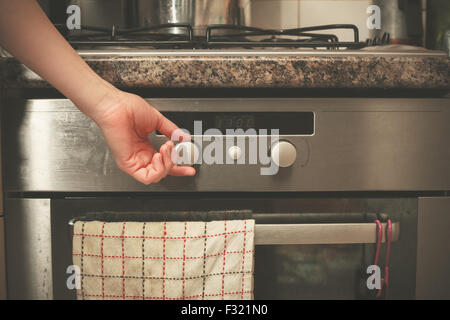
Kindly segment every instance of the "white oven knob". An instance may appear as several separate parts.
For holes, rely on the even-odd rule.
[[[274,163],[280,167],[289,167],[293,165],[296,159],[297,155],[296,149],[294,145],[286,141],[279,141],[274,144],[271,149],[271,157]]]
[[[234,160],[238,160],[241,156],[242,153],[241,148],[240,148],[237,146],[231,146],[228,150],[228,154],[231,159]]]
[[[175,147],[175,151],[177,155],[177,159],[176,164],[179,165],[186,165],[190,166],[195,164],[198,161],[200,152],[199,151],[198,146],[191,142],[180,142],[182,143],[178,143]]]

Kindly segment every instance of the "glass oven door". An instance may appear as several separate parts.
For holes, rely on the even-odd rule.
[[[299,197],[291,194],[283,195],[194,195],[155,195],[147,196],[134,196],[53,199],[51,203],[53,267],[53,292],[56,299],[75,299],[75,292],[66,288],[67,267],[72,264],[69,221],[74,218],[85,216],[87,212],[117,212],[118,216],[132,212],[162,212],[174,213],[178,211],[243,210],[250,212],[255,220],[255,254],[254,299],[375,299],[376,290],[367,288],[368,273],[366,268],[374,263],[377,235],[377,229],[374,219],[389,217],[392,221],[392,241],[390,251],[390,272],[389,299],[414,299],[415,286],[417,223],[417,198],[347,198]],[[383,272],[386,243],[381,244],[379,264]],[[383,223],[383,234],[387,224]]]

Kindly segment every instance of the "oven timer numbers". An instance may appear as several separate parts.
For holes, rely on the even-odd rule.
[[[267,315],[268,311],[267,305],[254,305],[250,304],[246,305],[241,305],[237,304],[235,305],[231,305],[227,304],[226,306],[225,304],[225,314],[230,315]]]
[[[238,116],[232,115],[223,115],[215,117],[215,127],[223,133],[225,133],[227,129],[238,130],[236,129],[241,129],[245,131],[249,129],[255,129],[255,117],[250,115],[242,115]]]

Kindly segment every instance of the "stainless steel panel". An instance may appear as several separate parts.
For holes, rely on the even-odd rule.
[[[52,299],[53,295],[51,241],[50,199],[8,199],[5,201],[6,245],[7,280],[10,285],[8,287],[8,299]]]
[[[0,127],[0,216],[4,215],[3,214],[3,176],[2,155],[2,134],[1,125]],[[2,97],[2,91],[0,88],[0,122],[1,124],[2,114],[2,108],[1,108],[3,100]]]
[[[1,129],[0,131],[0,300],[6,299],[6,276],[5,259],[5,255],[4,236],[5,238],[4,229],[3,204],[3,186],[2,182],[3,180],[2,175],[3,167],[2,169],[1,135]],[[2,100],[1,97],[1,91],[0,94],[0,105]],[[0,118],[1,120],[1,113]]]
[[[255,224],[255,245],[278,245],[293,244],[297,245],[316,244],[353,244],[376,243],[377,239],[376,234],[377,228],[374,223],[343,223],[339,224]],[[399,223],[392,223],[392,241],[394,242],[399,239],[400,228]],[[383,233],[382,242],[385,242],[386,223],[382,224]]]
[[[5,261],[5,257],[4,236],[4,219],[2,215],[0,215],[0,300],[2,300],[6,299],[6,276]]]
[[[450,299],[450,277],[449,273],[450,267],[450,197],[443,198],[419,198],[417,259],[416,290],[416,297],[419,299]]]
[[[260,176],[260,165],[201,165],[196,176],[191,178],[168,177],[158,184],[145,186],[118,170],[97,126],[75,108],[69,100],[34,100],[10,102],[5,109],[6,143],[6,191],[13,191],[273,191],[379,191],[450,190],[450,149],[447,144],[450,139],[450,99],[332,99],[307,98],[303,99],[150,99],[149,103],[162,111],[297,111],[314,111],[316,120],[315,135],[310,137],[294,136],[283,136],[297,147],[298,159],[291,168],[283,168],[274,176]],[[149,138],[157,146],[163,142],[163,138],[153,135]]]

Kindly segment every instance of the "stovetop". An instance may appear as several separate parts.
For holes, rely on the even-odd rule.
[[[281,57],[324,56],[343,56],[347,57],[356,56],[360,57],[369,56],[378,57],[385,56],[396,57],[394,56],[411,57],[447,57],[446,52],[424,49],[426,48],[404,45],[387,45],[380,47],[368,47],[357,50],[326,50],[307,48],[257,48],[252,50],[239,48],[191,49],[166,49],[132,48],[125,46],[114,46],[89,49],[78,49],[77,51],[81,56],[116,57],[149,57],[153,56],[180,57],[211,57],[215,56],[226,57]]]
[[[146,28],[132,29],[121,29],[113,25],[110,29],[87,26],[82,26],[80,30],[68,32],[65,26],[57,25],[58,29],[81,55],[110,56],[257,56],[291,56],[314,55],[381,56],[386,55],[417,56],[436,56],[444,53],[428,50],[423,48],[403,45],[389,45],[389,34],[385,33],[381,38],[368,39],[364,42],[359,41],[359,29],[353,24],[338,24],[289,29],[263,29],[245,26],[225,25],[210,25],[200,29],[184,24],[165,24]],[[341,41],[332,31],[337,29],[345,29],[353,32],[353,41]]]
[[[75,49],[98,49],[114,47],[149,49],[171,49],[175,50],[192,49],[244,49],[248,50],[285,48],[294,49],[317,49],[336,50],[340,49],[357,50],[372,45],[388,43],[390,35],[386,34],[382,39],[374,39],[364,42],[359,42],[359,30],[355,25],[347,24],[336,24],[290,29],[271,30],[245,26],[225,25],[211,25],[194,31],[193,26],[182,24],[166,24],[152,27],[135,29],[121,29],[113,25],[110,29],[86,26],[82,26],[81,30],[68,32],[63,26],[58,26],[61,32]],[[353,32],[353,41],[340,41],[332,31],[337,29],[345,29]],[[326,33],[323,31],[331,31]]]

